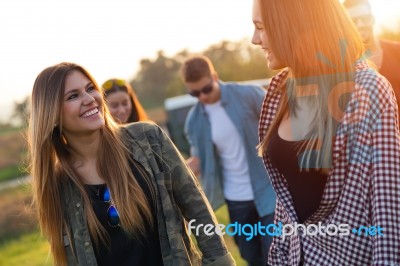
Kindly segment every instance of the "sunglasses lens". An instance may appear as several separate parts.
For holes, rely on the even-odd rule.
[[[108,188],[109,187],[105,188],[103,196],[103,201],[108,202],[111,200],[110,192]]]
[[[109,225],[113,227],[115,227],[119,225],[119,215],[117,210],[112,204],[108,209],[107,213],[107,217]]]
[[[195,90],[189,91],[189,94],[194,97],[199,97],[201,93],[205,94],[209,94],[213,89],[213,81],[210,81],[212,82],[208,85],[204,87],[200,90]]]
[[[359,21],[362,22],[364,24],[368,24],[372,23],[373,19],[374,18],[370,15],[366,15],[364,16],[360,16],[353,19],[353,21],[356,25]]]
[[[210,85],[207,86],[202,89],[202,93],[207,94],[208,94],[212,91],[213,87],[211,83]]]
[[[104,82],[106,83],[103,83],[102,87],[104,90],[108,90],[112,88],[113,84],[111,80],[108,81]]]
[[[115,83],[119,86],[125,86],[125,84],[126,84],[124,80],[118,79],[114,81],[116,82]]]

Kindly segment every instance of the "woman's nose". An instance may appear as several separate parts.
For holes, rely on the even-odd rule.
[[[256,30],[254,30],[253,35],[251,41],[253,45],[260,45],[260,40],[259,35]]]
[[[88,105],[89,104],[93,103],[95,101],[94,97],[90,94],[89,93],[85,93],[84,100],[84,104]]]

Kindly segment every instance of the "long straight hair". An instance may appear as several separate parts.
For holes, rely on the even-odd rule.
[[[71,239],[69,227],[64,216],[65,205],[63,195],[63,185],[69,180],[78,188],[82,196],[89,230],[97,246],[99,240],[108,243],[109,237],[104,228],[98,220],[92,208],[90,199],[81,178],[73,168],[72,163],[77,160],[76,154],[67,143],[62,134],[62,120],[61,111],[63,104],[63,97],[66,77],[73,71],[80,71],[99,89],[98,85],[88,72],[82,67],[73,63],[61,63],[44,69],[37,77],[33,87],[30,120],[28,138],[30,150],[30,172],[33,178],[33,202],[37,211],[40,228],[49,241],[55,264],[60,265],[66,265],[66,255],[62,239],[63,233],[67,233]],[[104,102],[102,111],[105,121],[105,125],[101,130],[101,138],[98,156],[97,169],[99,176],[105,180],[111,192],[114,203],[119,212],[121,227],[132,237],[145,236],[145,222],[152,223],[152,215],[146,197],[131,171],[129,164],[129,151],[121,137],[122,132],[112,118]]]
[[[300,94],[313,96],[307,98],[313,120],[307,135],[306,150],[310,151],[318,147],[317,153],[307,153],[301,165],[310,166],[327,172],[331,166],[332,144],[339,120],[343,115],[343,107],[350,97],[354,83],[354,74],[356,61],[362,58],[364,49],[359,33],[338,0],[304,0],[300,1],[286,0],[258,0],[264,26],[273,52],[288,66],[289,73],[284,84],[279,88],[282,95],[281,101],[275,118],[259,146],[259,153],[264,154],[272,134],[279,125],[282,118],[290,112],[295,115]],[[343,104],[338,104],[341,95],[345,95]]]

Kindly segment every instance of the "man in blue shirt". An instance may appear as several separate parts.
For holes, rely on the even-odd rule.
[[[199,101],[189,112],[185,125],[185,132],[191,147],[191,156],[187,162],[195,174],[199,177],[205,192],[214,210],[226,202],[231,222],[232,223],[255,225],[259,223],[265,226],[273,222],[275,203],[275,195],[261,158],[257,156],[256,147],[258,143],[258,125],[260,113],[265,91],[258,86],[246,85],[231,82],[226,83],[219,80],[211,62],[206,56],[196,56],[185,61],[182,68],[182,76],[191,96],[197,97]],[[251,265],[266,265],[269,247],[273,238],[267,234],[264,236],[254,235],[250,240],[248,236],[235,234],[235,241],[239,248],[242,257]]]

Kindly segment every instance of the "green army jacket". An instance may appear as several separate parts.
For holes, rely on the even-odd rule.
[[[217,221],[207,200],[196,179],[186,165],[182,157],[169,138],[158,126],[148,123],[138,122],[121,128],[125,140],[132,152],[133,159],[140,163],[151,178],[157,194],[157,200],[156,209],[161,250],[164,265],[169,266],[192,265],[208,265],[212,266],[235,265],[233,258],[227,250],[223,239],[216,234],[209,236],[203,233],[195,237],[202,255],[200,256],[190,238],[184,222],[196,219],[194,225],[201,224],[216,224]],[[97,265],[97,264],[84,213],[82,199],[78,189],[70,181],[63,190],[66,220],[71,234],[63,234],[64,245],[66,250],[68,265]]]

